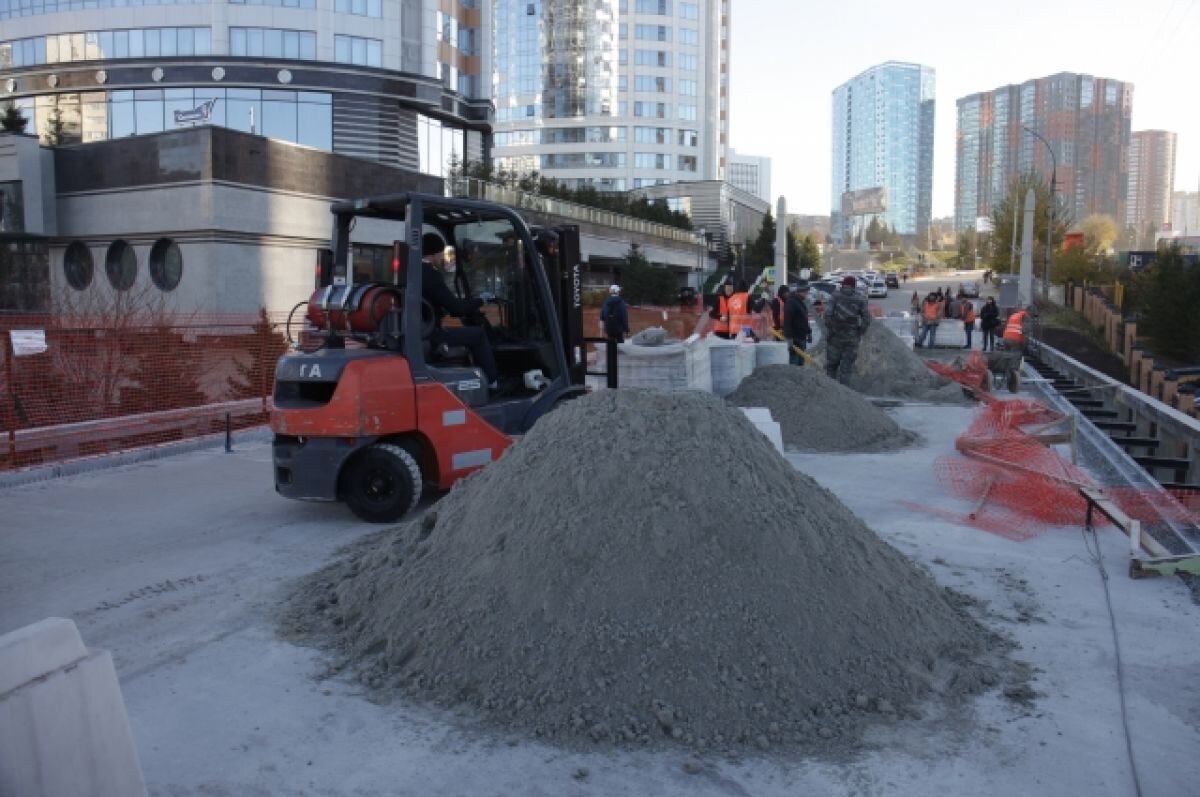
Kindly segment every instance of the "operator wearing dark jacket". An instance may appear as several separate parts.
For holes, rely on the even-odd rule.
[[[811,338],[811,328],[808,318],[808,309],[806,299],[809,289],[807,281],[801,280],[796,289],[789,293],[784,312],[784,324],[783,333],[793,347],[803,352]],[[789,351],[791,364],[802,364],[802,358],[793,351]]]
[[[484,328],[480,326],[442,327],[441,322],[446,315],[463,318],[479,311],[484,303],[483,299],[476,297],[462,299],[456,296],[445,283],[442,273],[454,270],[445,261],[445,244],[438,234],[426,233],[422,239],[422,298],[433,307],[437,325],[429,340],[435,346],[463,346],[469,350],[475,364],[484,372],[489,388],[496,389],[498,374],[493,353]]]

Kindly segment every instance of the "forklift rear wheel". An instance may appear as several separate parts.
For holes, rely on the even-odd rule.
[[[421,494],[422,478],[418,464],[409,453],[397,445],[381,443],[367,448],[351,464],[345,476],[345,500],[355,515],[368,522],[379,523],[395,522],[412,510],[418,502]]]

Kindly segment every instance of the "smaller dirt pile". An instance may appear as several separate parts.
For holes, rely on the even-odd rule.
[[[903,398],[925,401],[952,403],[963,403],[967,400],[959,386],[929,370],[923,359],[901,341],[899,337],[880,323],[871,323],[861,342],[849,386],[858,392],[873,396]],[[825,363],[825,344],[822,340],[809,352],[821,368]]]
[[[785,446],[801,450],[836,452],[860,452],[893,450],[914,444],[920,438],[897,425],[895,421],[856,392],[829,378],[819,368],[776,365],[759,369],[743,381],[726,400],[738,407],[766,407],[771,411],[772,419],[780,423]]]

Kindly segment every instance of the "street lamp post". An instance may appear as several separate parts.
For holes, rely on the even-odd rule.
[[[697,290],[701,289],[703,285],[703,280],[704,260],[706,253],[707,231],[705,227],[700,227],[696,232],[697,237],[698,251]]]
[[[1048,301],[1050,274],[1052,251],[1052,239],[1056,217],[1056,203],[1055,199],[1056,187],[1056,157],[1052,147],[1046,139],[1031,128],[1023,126],[1023,130],[1032,135],[1045,145],[1052,160],[1052,174],[1050,186],[1049,220],[1046,238],[1046,249],[1043,285],[1043,300]]]

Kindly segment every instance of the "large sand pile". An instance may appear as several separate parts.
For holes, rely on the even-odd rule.
[[[845,748],[871,718],[901,715],[932,690],[957,698],[996,681],[996,671],[976,659],[995,640],[922,571],[881,540],[830,493],[791,467],[738,411],[708,394],[623,390],[598,392],[552,412],[500,460],[455,487],[425,518],[378,534],[296,588],[284,627],[287,633],[328,645],[336,664],[371,687],[467,709],[493,727],[524,732],[558,744],[685,745],[698,750]]]
[[[853,390],[826,376],[820,368],[777,365],[759,369],[745,379],[726,400],[739,407],[765,407],[771,410],[772,420],[779,421],[785,446],[811,451],[854,452],[891,450],[913,444],[917,439],[916,435],[901,428],[885,413]]]
[[[931,371],[922,359],[895,334],[880,323],[872,323],[862,339],[849,385],[855,390],[871,396],[904,398],[935,402],[962,403],[968,400],[959,385]],[[822,369],[825,363],[825,342],[821,341],[809,352]]]

